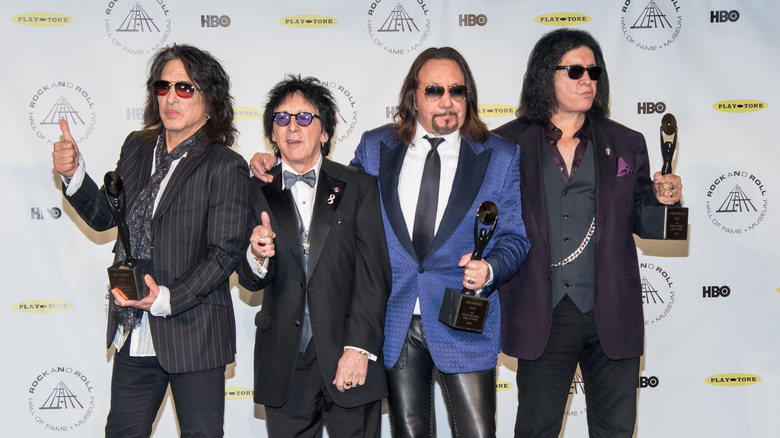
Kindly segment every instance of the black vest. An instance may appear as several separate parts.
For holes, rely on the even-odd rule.
[[[587,234],[595,213],[596,180],[595,175],[594,148],[592,142],[589,142],[581,163],[571,180],[567,182],[563,177],[546,145],[542,142],[542,170],[544,182],[551,256],[551,264],[558,263],[573,253],[580,245]],[[583,252],[572,262],[563,266],[552,268],[553,308],[567,294],[584,314],[594,309],[594,243],[592,239]]]

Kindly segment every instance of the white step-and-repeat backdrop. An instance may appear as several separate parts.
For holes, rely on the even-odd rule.
[[[236,149],[245,157],[270,148],[264,141],[260,119],[266,91],[287,73],[317,76],[333,90],[341,109],[332,158],[348,163],[363,131],[390,122],[402,80],[414,58],[426,47],[450,45],[465,54],[479,85],[480,113],[492,129],[513,119],[529,50],[541,35],[564,25],[589,31],[601,42],[612,82],[612,118],[646,134],[653,167],[660,170],[659,128],[662,115],[673,112],[680,128],[675,170],[684,180],[683,204],[691,209],[688,242],[638,241],[646,318],[646,354],[640,371],[638,437],[780,437],[780,347],[777,340],[780,303],[778,203],[780,192],[777,169],[780,56],[779,1],[571,0],[435,0],[265,1],[99,0],[95,1],[7,0],[0,5],[2,157],[0,161],[2,310],[3,394],[0,404],[0,435],[11,437],[101,437],[109,403],[109,385],[113,352],[104,350],[107,274],[115,233],[91,231],[64,201],[51,162],[51,145],[61,137],[56,120],[66,116],[91,173],[97,180],[114,167],[123,138],[141,125],[147,62],[156,49],[177,42],[194,44],[215,54],[231,75],[240,137]],[[234,282],[233,294],[238,321],[238,356],[227,372],[225,431],[227,437],[266,437],[264,409],[252,403],[253,319],[262,297],[245,291]],[[498,365],[498,437],[511,437],[516,404],[514,360],[501,355]],[[574,377],[562,437],[587,437],[582,379]],[[155,427],[155,436],[174,436],[178,430],[169,396]],[[440,436],[449,435],[442,395],[436,392]],[[389,436],[387,414],[382,429]]]

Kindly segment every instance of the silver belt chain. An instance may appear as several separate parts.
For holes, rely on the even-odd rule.
[[[568,264],[575,260],[584,250],[588,246],[589,242],[595,231],[595,216],[594,216],[591,223],[590,227],[587,233],[582,242],[577,249],[564,259],[556,263],[551,265],[551,267],[560,267]]]

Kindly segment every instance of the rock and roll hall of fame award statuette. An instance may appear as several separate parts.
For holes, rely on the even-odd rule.
[[[489,306],[488,298],[474,291],[466,289],[459,290],[451,288],[446,288],[439,316],[439,321],[454,329],[478,333],[482,333],[486,319]],[[496,227],[498,214],[496,205],[490,201],[485,201],[479,206],[475,220],[474,233],[475,249],[471,256],[471,260],[481,260],[483,251],[492,237]],[[480,223],[485,227],[479,227]]]
[[[117,230],[118,238],[123,246],[126,257],[108,268],[109,285],[112,290],[117,290],[129,300],[139,300],[148,294],[148,287],[144,280],[144,275],[152,273],[152,260],[135,259],[131,253],[129,231],[125,217],[125,207],[120,197],[123,186],[122,180],[118,173],[111,171],[104,176],[105,193],[109,206],[117,224]]]
[[[643,207],[640,236],[645,239],[686,240],[688,235],[688,208],[663,205]],[[661,173],[666,174],[672,173],[672,162],[677,144],[677,123],[675,117],[668,112],[662,119],[660,133],[661,150],[663,161]]]

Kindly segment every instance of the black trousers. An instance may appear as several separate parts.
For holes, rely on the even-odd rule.
[[[160,366],[156,357],[130,357],[129,352],[130,337],[121,350],[115,353],[111,386],[111,403],[105,430],[106,438],[121,438],[150,437],[152,430],[152,426],[169,384],[170,384],[180,431],[182,437],[223,437],[225,386],[225,366],[202,371],[177,374],[166,373]]]
[[[583,314],[567,295],[553,310],[552,330],[545,350],[541,357],[535,360],[518,360],[517,379],[518,399],[519,403],[515,427],[515,437],[545,437],[558,438],[561,429],[563,417],[576,367],[579,362],[585,389],[589,436],[610,438],[629,437],[633,435],[636,419],[637,389],[640,358],[617,360],[609,359],[603,352],[600,345],[593,311]]]
[[[323,425],[327,424],[329,437],[343,438],[379,438],[381,427],[381,400],[376,401],[352,408],[345,408],[335,404],[329,395],[319,367],[313,342],[309,342],[305,353],[299,354],[289,400],[282,407],[274,408],[266,406],[267,426],[269,437],[274,438],[292,437],[301,438],[322,438]]]
[[[427,346],[420,316],[415,315],[412,320],[400,358],[394,367],[386,370],[389,388],[388,403],[392,435],[396,438],[436,437],[436,426],[434,402],[434,373],[436,369]],[[450,374],[440,373],[442,386],[449,413],[450,427],[454,437],[472,438],[495,437],[496,394],[495,389],[496,369],[486,370],[468,373]]]

